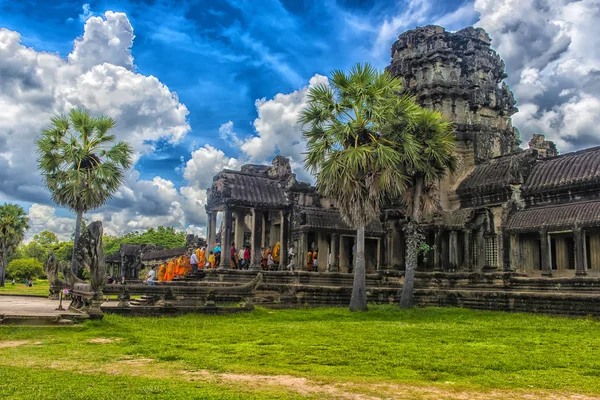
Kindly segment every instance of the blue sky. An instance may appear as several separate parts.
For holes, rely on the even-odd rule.
[[[51,52],[66,63],[52,81],[44,78],[55,70],[43,66],[40,86],[49,115],[69,105],[84,105],[93,111],[121,115],[119,137],[129,138],[127,128],[136,130],[132,137],[140,156],[134,171],[118,198],[89,218],[104,218],[111,232],[118,233],[162,223],[193,231],[202,229],[205,222],[201,198],[215,167],[235,167],[244,162],[266,162],[278,152],[296,159],[296,168],[302,143],[296,126],[284,121],[296,111],[309,82],[336,69],[347,69],[356,62],[370,62],[382,69],[390,62],[390,46],[399,34],[418,25],[441,24],[451,31],[475,24],[485,27],[506,62],[509,79],[523,112],[516,119],[525,139],[534,132],[544,132],[566,150],[596,144],[596,109],[600,87],[592,77],[598,62],[598,52],[585,46],[578,33],[585,29],[595,29],[594,18],[598,17],[598,0],[546,2],[542,0],[454,1],[413,0],[395,1],[293,1],[289,0],[233,1],[0,1],[0,28],[20,34],[20,44],[37,53]],[[36,230],[57,218],[63,222],[54,228],[67,235],[70,213],[55,209],[30,167],[19,182],[0,176],[0,201],[16,201],[30,209],[34,204],[33,216],[39,219]],[[41,100],[19,97],[17,87],[26,87],[27,78],[17,71],[34,70],[26,49],[13,45],[7,54],[17,60],[3,68],[0,60],[0,104],[41,106]],[[14,139],[15,124],[0,124],[0,146],[6,136],[6,161],[13,177],[22,173],[11,154],[27,148],[25,139]],[[25,111],[11,114],[14,121],[41,118],[31,128],[31,135],[48,120],[40,111],[28,115]],[[578,93],[582,85],[571,77],[578,67],[580,75],[589,78],[585,95]],[[589,114],[589,120],[572,122],[573,115]],[[126,45],[131,28],[135,36],[132,47]],[[76,38],[83,44],[79,54],[73,49]],[[121,13],[110,23],[106,11]],[[9,35],[3,40],[16,44],[18,40]],[[109,84],[124,84],[116,92]],[[114,65],[112,69],[101,68],[104,62]],[[70,64],[77,65],[78,73],[72,73]],[[121,40],[108,42],[116,34]],[[1,84],[3,78],[14,86]],[[36,214],[55,216],[47,219]]]

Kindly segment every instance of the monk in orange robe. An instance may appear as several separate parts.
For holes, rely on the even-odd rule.
[[[313,259],[312,257],[313,255],[311,251],[308,251],[307,254],[306,264],[307,268],[308,271],[312,271],[313,267]]]
[[[184,269],[183,258],[181,255],[175,262],[175,276],[179,277],[184,275]]]
[[[190,273],[192,268],[191,266],[190,259],[189,255],[186,254],[184,257],[183,262],[184,266],[183,271],[184,269],[184,275],[186,275]]]
[[[174,278],[175,274],[175,263],[174,261],[170,261],[168,264],[165,275],[165,281],[170,281]]]
[[[199,268],[202,269],[205,267],[206,263],[206,252],[204,248],[202,248],[196,250],[196,254],[198,258],[199,262]]]
[[[165,280],[166,268],[165,264],[161,264],[158,271],[158,281],[163,281]]]

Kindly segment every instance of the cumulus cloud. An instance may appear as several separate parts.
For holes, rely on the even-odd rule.
[[[101,17],[91,15],[88,6],[83,36],[75,40],[72,52],[65,59],[56,54],[36,51],[23,45],[18,32],[0,28],[0,133],[0,196],[35,203],[30,212],[33,221],[31,233],[35,234],[37,230],[51,229],[59,234],[70,235],[72,226],[67,219],[55,217],[54,208],[44,204],[50,204],[49,196],[35,167],[35,141],[52,116],[67,112],[73,107],[87,108],[95,115],[106,115],[116,119],[117,125],[114,131],[118,139],[124,139],[132,144],[137,157],[153,150],[153,143],[160,139],[175,142],[182,140],[190,129],[187,119],[188,111],[185,105],[179,102],[178,96],[156,78],[136,73],[131,50],[134,38],[133,29],[125,14],[108,11]],[[124,187],[117,194],[113,202],[100,211],[105,220],[107,231],[124,232],[147,224],[149,219],[156,218],[156,224],[170,224],[185,227],[186,219],[181,216],[189,201],[171,182],[158,177],[150,181],[140,180],[138,171],[132,171]],[[115,206],[122,206],[117,213]]]
[[[254,127],[257,135],[247,138],[241,146],[241,150],[250,161],[259,163],[269,161],[274,155],[279,154],[291,158],[294,169],[301,179],[311,179],[301,165],[306,147],[306,142],[302,135],[302,130],[297,121],[301,110],[307,106],[307,95],[310,88],[321,84],[328,85],[327,77],[317,74],[310,79],[308,85],[291,93],[278,93],[271,99],[262,98],[255,102],[258,115],[254,122]]]
[[[29,224],[30,228],[27,232],[26,239],[31,239],[36,234],[42,231],[47,230],[56,234],[62,242],[70,240],[71,235],[74,231],[75,225],[75,218],[59,217],[56,214],[56,209],[50,206],[38,204],[32,204],[28,211]]]
[[[219,137],[227,143],[231,147],[239,147],[243,144],[243,140],[239,139],[236,132],[234,130],[234,125],[232,121],[228,121],[220,126],[219,131]]]
[[[509,0],[498,1],[476,0],[473,7],[481,14],[477,25],[485,28],[492,38],[492,45],[504,59],[509,76],[507,80],[515,93],[520,111],[513,118],[515,125],[520,129],[523,141],[527,142],[533,133],[543,133],[550,139],[556,141],[562,151],[574,150],[582,147],[600,144],[599,104],[600,100],[600,49],[593,40],[600,35],[600,0],[567,1]]]
[[[230,169],[236,169],[238,166],[238,159],[227,157],[223,151],[206,144],[206,145],[192,152],[191,157],[187,162],[183,172],[183,176],[188,182],[192,183],[194,187],[206,189],[212,184],[212,179],[215,174],[225,168]]]

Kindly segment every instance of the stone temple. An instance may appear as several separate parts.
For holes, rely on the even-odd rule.
[[[534,135],[527,150],[520,149],[519,131],[511,125],[511,117],[517,110],[512,92],[503,81],[506,76],[502,59],[491,47],[491,39],[483,29],[470,27],[451,34],[438,26],[426,26],[401,34],[392,47],[389,72],[403,79],[406,86],[423,106],[440,111],[454,122],[458,141],[459,169],[439,184],[439,210],[426,218],[423,226],[428,242],[433,248],[430,254],[420,259],[420,271],[518,271],[529,275],[566,276],[597,274],[600,270],[600,147],[559,155],[554,144],[540,135]],[[296,180],[287,159],[277,155],[272,166],[244,165],[240,171],[224,170],[216,175],[208,194],[207,210],[209,218],[208,243],[216,241],[216,212],[223,212],[220,240],[222,247],[250,245],[255,264],[260,261],[260,248],[282,243],[282,265],[287,265],[287,246],[294,245],[296,267],[305,268],[307,251],[318,249],[320,270],[347,272],[352,270],[355,232],[343,222],[332,201],[319,195],[313,186]],[[379,219],[368,226],[366,234],[367,271],[404,268],[404,249],[403,226],[406,222],[403,209],[391,207],[383,210]],[[228,263],[228,251],[224,251],[224,262]],[[243,235],[248,226],[251,236]]]

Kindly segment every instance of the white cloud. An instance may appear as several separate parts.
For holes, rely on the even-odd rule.
[[[298,169],[304,157],[303,153],[306,149],[306,142],[302,134],[302,130],[297,121],[301,110],[307,106],[307,95],[310,88],[322,84],[328,85],[327,77],[316,74],[310,80],[308,85],[291,93],[286,94],[278,93],[271,99],[260,99],[255,102],[258,115],[254,122],[254,127],[258,136],[248,137],[241,146],[241,150],[250,161],[262,163],[270,160],[274,155],[279,154],[291,158],[296,167],[295,171],[299,174],[300,178],[308,179],[309,177],[302,168]]]
[[[50,229],[65,238],[70,235],[74,222],[67,218],[56,217],[54,208],[43,204],[50,203],[49,195],[35,167],[35,141],[52,116],[67,112],[73,107],[86,107],[95,115],[108,115],[118,120],[114,132],[119,139],[125,139],[132,144],[137,157],[153,150],[152,142],[162,138],[174,143],[182,140],[190,129],[187,119],[188,110],[179,100],[177,94],[171,91],[155,77],[136,73],[131,52],[134,36],[132,27],[125,14],[108,11],[101,17],[87,15],[83,36],[75,40],[73,50],[65,60],[56,54],[40,52],[22,45],[19,33],[6,29],[0,28],[0,197],[35,203],[30,210],[34,223],[31,231]],[[149,181],[139,179],[139,173],[134,170],[129,174],[125,186],[120,189],[111,203],[96,213],[104,219],[106,232],[123,232],[154,224],[174,225],[184,229],[187,220],[199,221],[200,217],[192,211],[187,198],[169,181],[159,177]],[[183,210],[190,210],[190,217],[186,219]],[[84,13],[90,10],[84,7]]]
[[[600,98],[600,49],[593,38],[600,36],[600,1],[594,0],[539,2],[535,0],[476,0],[474,6],[481,16],[477,25],[485,28],[493,40],[492,45],[505,60],[508,74],[507,80],[515,93],[520,111],[513,118],[515,125],[520,129],[523,141],[527,142],[533,133],[544,133],[558,144],[561,152],[600,144],[600,126],[598,118]]]
[[[183,174],[184,178],[195,187],[205,189],[211,186],[213,176],[224,168],[231,169],[236,169],[238,166],[238,159],[227,157],[224,152],[207,144],[206,145],[192,152],[192,158],[188,160],[184,169]]]
[[[75,226],[75,218],[59,217],[56,214],[56,210],[54,207],[33,203],[28,211],[29,225],[30,227],[26,234],[26,239],[31,239],[34,235],[46,230],[50,231],[56,234],[61,241],[69,241],[74,230]]]
[[[220,126],[219,131],[219,138],[223,140],[231,147],[239,148],[243,144],[243,140],[239,139],[233,127],[234,125],[232,121],[228,121]]]

